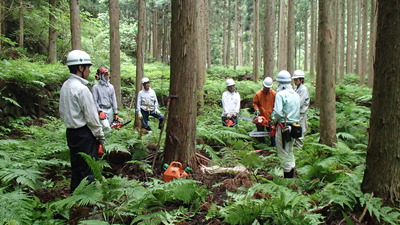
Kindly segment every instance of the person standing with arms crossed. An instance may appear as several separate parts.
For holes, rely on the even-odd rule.
[[[110,125],[113,121],[119,119],[118,114],[118,107],[114,87],[109,81],[110,75],[108,68],[103,66],[98,69],[96,75],[96,79],[100,81],[92,87],[93,98],[96,105],[97,110],[99,114],[99,117],[103,126],[103,129],[107,130],[111,129]]]
[[[277,80],[279,84],[276,95],[274,109],[272,114],[272,118],[277,127],[276,136],[276,144],[278,156],[281,162],[281,166],[284,172],[284,178],[293,178],[294,176],[295,159],[294,155],[293,150],[294,139],[289,136],[284,136],[283,132],[291,132],[284,129],[290,126],[294,123],[298,123],[300,118],[300,98],[298,94],[294,91],[290,83],[291,81],[290,73],[285,70],[281,70],[277,76]]]
[[[100,144],[104,146],[105,137],[100,123],[96,106],[94,102],[92,93],[87,86],[88,82],[87,79],[90,73],[90,66],[93,65],[88,54],[80,50],[73,50],[68,54],[67,63],[70,73],[69,79],[64,82],[61,88],[60,93],[59,107],[60,115],[67,127],[66,133],[68,146],[70,150],[71,166],[72,172],[70,193],[73,193],[83,179],[87,179],[94,182],[94,176],[92,171],[84,159],[79,153],[84,153],[98,159],[97,147]]]
[[[295,70],[293,74],[292,78],[294,82],[297,87],[295,91],[299,94],[300,98],[300,119],[299,124],[301,125],[302,129],[302,135],[300,138],[296,138],[294,143],[296,147],[297,147],[302,149],[304,145],[303,140],[305,134],[307,129],[307,111],[310,103],[310,99],[308,89],[304,84],[304,80],[305,74],[302,70]]]
[[[263,82],[263,88],[256,92],[255,96],[253,98],[253,107],[255,111],[255,115],[258,116],[263,116],[268,121],[272,121],[271,118],[271,114],[273,111],[274,106],[275,102],[276,91],[272,89],[273,85],[273,82],[271,77],[266,77]],[[275,136],[271,136],[273,137],[270,137],[270,142],[271,140],[270,146],[273,147],[276,145],[275,140]],[[257,124],[256,125],[257,131],[264,131],[265,127],[261,125]],[[264,137],[258,137],[259,142],[261,143],[265,143],[265,141]],[[270,132],[271,130],[268,126],[267,130]]]

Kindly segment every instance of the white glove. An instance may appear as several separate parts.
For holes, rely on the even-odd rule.
[[[233,117],[237,117],[237,113],[235,113],[234,112]]]
[[[138,113],[139,120],[140,119],[144,118],[143,117],[142,113]]]
[[[158,108],[156,110],[155,108],[155,112],[157,115],[161,114],[161,113]]]
[[[229,120],[231,118],[231,114],[228,113],[226,116]]]

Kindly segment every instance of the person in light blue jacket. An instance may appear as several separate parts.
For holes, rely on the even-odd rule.
[[[298,94],[294,91],[290,83],[291,81],[291,77],[289,72],[285,70],[281,70],[277,75],[277,80],[279,84],[277,89],[277,93],[275,99],[274,109],[271,116],[277,128],[276,133],[276,146],[279,158],[281,162],[281,166],[284,172],[284,178],[293,178],[294,176],[295,159],[294,155],[293,150],[294,139],[289,136],[284,135],[285,132],[288,133],[287,129],[290,129],[291,125],[295,123],[299,123],[300,117],[300,98]]]
[[[302,136],[299,138],[295,139],[295,141],[294,145],[299,148],[303,148],[304,142],[303,144],[303,139],[307,129],[307,111],[310,103],[310,99],[308,89],[304,84],[304,80],[305,74],[302,70],[295,70],[293,74],[292,78],[294,82],[297,87],[295,91],[299,94],[300,98],[300,120],[299,122],[302,128]]]

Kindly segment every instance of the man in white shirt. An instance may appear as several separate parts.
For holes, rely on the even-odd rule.
[[[223,107],[222,116],[222,122],[224,126],[229,126],[231,127],[237,124],[238,121],[237,116],[240,110],[240,100],[241,102],[240,94],[236,91],[235,87],[235,83],[233,79],[230,78],[226,80],[226,85],[227,89],[222,95],[222,109]]]
[[[59,107],[60,115],[67,127],[66,133],[68,146],[70,150],[71,166],[72,171],[71,184],[71,194],[75,190],[82,180],[86,178],[90,181],[94,181],[94,176],[92,171],[84,159],[79,153],[85,153],[93,157],[98,158],[97,150],[98,144],[104,145],[105,137],[99,119],[97,111],[92,94],[87,86],[88,82],[87,79],[90,73],[91,62],[90,57],[86,52],[79,50],[73,50],[68,54],[67,61],[67,65],[70,71],[70,78],[64,82],[60,91],[60,98]]]
[[[152,131],[151,127],[148,124],[148,120],[150,115],[158,119],[159,121],[159,129],[163,128],[164,122],[164,116],[159,110],[159,106],[157,98],[155,91],[151,88],[150,87],[150,82],[149,78],[145,77],[142,80],[143,89],[138,93],[136,110],[138,113],[139,119],[141,120],[143,128],[150,132]]]

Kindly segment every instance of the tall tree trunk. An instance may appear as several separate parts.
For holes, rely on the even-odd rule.
[[[347,36],[346,45],[347,43],[346,52],[346,73],[354,73],[353,65],[354,61],[354,53],[353,55],[354,47],[354,20],[354,13],[353,8],[354,0],[347,0],[347,30],[346,32]]]
[[[49,8],[50,6],[49,13],[49,35],[48,54],[48,62],[52,64],[56,62],[57,60],[57,32],[54,26],[56,24],[57,20],[54,14],[56,10],[56,0],[49,0]]]
[[[287,70],[287,56],[286,58],[287,53],[286,44],[287,46],[286,31],[286,13],[286,0],[280,0],[279,22],[278,45],[278,70]]]
[[[234,46],[233,63],[233,67],[235,71],[236,71],[238,52],[238,37],[239,23],[238,19],[239,9],[239,1],[237,0],[235,0],[235,8],[234,13],[235,11],[234,30]]]
[[[369,52],[368,65],[368,87],[373,88],[374,72],[375,50],[376,40],[377,19],[377,9],[376,0],[371,0],[371,4],[370,31]]]
[[[291,74],[294,72],[295,68],[294,61],[295,63],[295,22],[294,18],[295,10],[295,0],[289,0],[288,3],[288,15],[287,19],[288,23],[287,30],[287,69]]]
[[[19,35],[18,39],[19,43],[19,47],[23,48],[24,46],[24,5],[23,0],[20,0],[19,15]]]
[[[79,0],[70,0],[70,19],[71,39],[71,46],[73,50],[81,50],[82,48],[81,37],[80,18]]]
[[[204,113],[204,87],[206,75],[206,56],[207,52],[203,50],[206,49],[206,35],[204,23],[205,18],[205,11],[209,9],[205,9],[205,1],[209,0],[198,0],[198,11],[197,26],[198,26],[197,30],[199,38],[197,42],[198,46],[197,75],[196,93],[197,97],[197,115],[200,115]]]
[[[118,107],[120,108],[122,107],[121,96],[121,88],[120,65],[120,45],[119,22],[119,5],[118,0],[109,0],[109,8],[110,40],[110,64],[112,77],[111,82],[114,86],[117,100]]]
[[[231,13],[231,0],[228,0],[228,6],[227,17],[228,21],[227,34],[227,38],[226,61],[227,66],[230,66],[231,50],[231,33],[232,28]]]
[[[227,16],[227,12],[226,1],[228,0],[223,0],[223,35],[223,40],[222,57],[222,65],[227,66],[227,60],[226,62],[227,57],[226,54],[228,54],[227,51]]]
[[[159,37],[158,30],[158,9],[157,7],[153,7],[152,18],[152,54],[156,62],[159,57],[159,55],[158,40],[159,40],[158,35]]]
[[[133,96],[133,101],[136,103],[132,105],[135,109],[138,94],[142,87],[141,80],[144,76],[144,62],[145,46],[144,46],[146,42],[145,40],[146,34],[146,0],[139,0],[138,13],[138,24],[137,45],[137,49],[136,72],[136,83],[135,96]],[[141,126],[141,122],[138,116],[138,112],[136,112],[135,115],[135,120],[134,127],[136,128],[140,128]]]
[[[162,40],[162,62],[168,64],[169,53],[168,49],[169,49],[168,45],[169,41],[169,29],[170,23],[168,19],[168,11],[169,10],[165,9],[163,15],[163,20],[162,18],[163,24],[162,29],[163,27],[162,33],[163,31]]]
[[[340,16],[340,23],[338,20],[338,22],[340,25],[340,31],[338,43],[340,43],[339,52],[339,67],[338,65],[339,71],[339,80],[342,81],[344,80],[344,59],[345,55],[344,51],[345,41],[345,10],[346,12],[345,5],[345,0],[340,0],[339,3],[340,5],[339,10],[340,8],[340,13],[339,18]]]
[[[315,0],[311,0],[311,5],[310,10],[311,14],[310,17],[311,23],[310,27],[311,25],[310,50],[310,77],[314,78],[315,76],[314,71],[315,73],[315,62],[317,50],[316,49],[317,45],[315,44],[317,43],[316,39],[316,33],[317,28],[316,23],[315,4]]]
[[[335,36],[335,22],[334,20],[335,10],[334,4],[335,0],[325,0],[323,1],[319,1],[319,15],[318,40],[319,61],[318,65],[321,69],[318,69],[318,75],[321,80],[321,90],[325,90],[321,93],[320,116],[320,138],[319,142],[332,147],[336,141],[336,116],[335,85],[334,62]]]
[[[399,139],[400,133],[400,100],[400,75],[399,77],[400,69],[397,65],[400,60],[399,50],[396,46],[400,46],[400,22],[400,13],[400,5],[398,1],[394,0],[379,0],[377,5],[378,9],[376,49],[375,74],[380,79],[374,79],[369,136],[369,141],[367,150],[366,167],[362,184],[362,189],[364,193],[372,193],[376,196],[382,198],[385,204],[396,208],[400,208],[400,169],[399,165],[400,147],[400,143]]]
[[[172,0],[171,51],[170,95],[171,95],[170,107],[168,119],[168,125],[166,131],[166,141],[164,153],[164,162],[169,163],[173,161],[178,161],[184,164],[189,164],[192,168],[197,166],[194,161],[196,130],[196,117],[197,113],[196,106],[196,90],[197,58],[197,43],[198,37],[196,16],[197,10],[197,1],[177,0]]]
[[[253,35],[254,33],[253,39],[254,37],[253,50],[254,54],[253,59],[253,70],[254,82],[258,82],[259,78],[259,57],[260,51],[258,47],[259,45],[260,36],[259,33],[259,0],[253,0],[254,8],[254,13],[253,11],[254,19],[254,27]]]
[[[263,59],[264,61],[264,73],[263,77],[273,77],[274,72],[275,60],[275,27],[276,23],[275,10],[275,0],[267,0],[266,7],[265,16],[265,20],[264,43],[264,51],[263,49],[264,55]]]
[[[304,20],[304,62],[303,66],[305,71],[308,71],[308,59],[309,49],[308,51],[309,42],[308,35],[309,37],[308,28],[308,17],[305,17]]]
[[[362,0],[357,0],[358,7],[357,8],[357,33],[356,60],[356,74],[359,76],[361,81],[362,67],[362,62],[361,58],[362,50],[362,10]]]
[[[368,67],[367,68],[368,58],[368,29],[368,0],[362,0],[362,9],[361,7],[362,13],[362,36],[361,55],[361,66],[360,64],[361,70],[361,74],[360,85],[365,85],[365,79],[367,75]]]
[[[208,1],[205,1],[206,6],[204,7],[208,10],[205,11],[205,23],[206,35],[207,53],[207,68],[211,68],[211,44],[210,35],[209,18],[210,20],[209,11],[209,1],[211,0],[206,0]]]
[[[239,23],[238,32],[239,36],[238,37],[238,66],[243,66],[243,33],[242,17],[241,15],[243,14],[239,13],[238,18]],[[239,8],[239,12],[241,9],[242,8]]]

